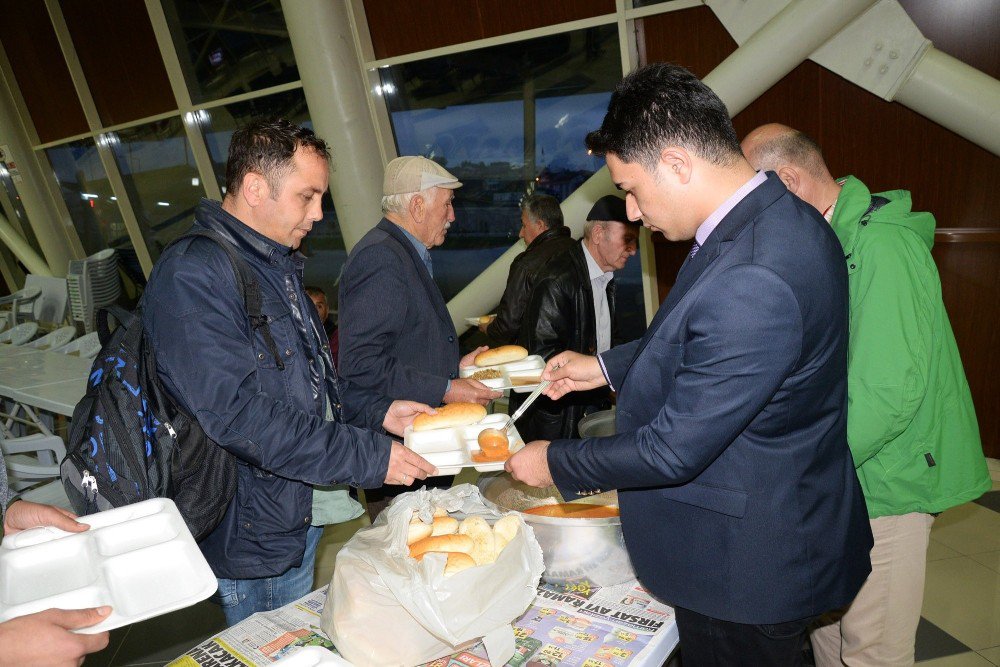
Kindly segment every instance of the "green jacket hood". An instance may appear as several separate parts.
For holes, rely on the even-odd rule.
[[[895,225],[909,229],[918,235],[928,248],[932,248],[936,223],[934,216],[928,212],[913,212],[910,192],[905,190],[893,190],[874,194],[890,200],[887,204],[871,215],[869,219],[871,223]],[[856,210],[864,211],[869,207],[872,194],[864,183],[851,175],[836,180],[843,186],[838,198],[831,224],[844,248],[853,248],[857,227]]]

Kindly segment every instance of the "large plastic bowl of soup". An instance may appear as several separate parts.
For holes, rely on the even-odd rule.
[[[613,492],[596,495],[563,505],[556,488],[537,489],[521,484],[505,473],[492,476],[481,476],[479,485],[484,497],[504,509],[518,511],[531,527],[542,550],[545,568],[541,579],[547,583],[569,587],[585,585],[594,586],[609,586],[633,580],[635,575],[624,544],[620,518],[617,512],[617,495]],[[533,513],[536,511],[557,514],[553,516]]]

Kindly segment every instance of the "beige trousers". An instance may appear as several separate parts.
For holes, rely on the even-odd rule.
[[[855,599],[844,613],[821,619],[822,625],[813,631],[810,637],[817,667],[827,667],[839,665],[885,667],[914,665],[915,636],[922,606],[929,535],[934,516],[922,513],[875,518],[870,521],[875,543],[871,552],[872,571]]]

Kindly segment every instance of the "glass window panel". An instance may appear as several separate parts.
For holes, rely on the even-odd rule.
[[[134,209],[147,246],[154,261],[166,245],[190,226],[196,206],[205,194],[180,117],[163,120],[102,135],[111,146]]]
[[[8,167],[8,163],[0,159],[0,201],[4,201],[5,204],[6,217],[15,230],[20,229],[29,246],[40,256],[44,257],[37,239],[27,217],[17,190],[17,185]],[[7,211],[6,207],[10,207],[13,211]]]
[[[194,112],[205,137],[216,177],[224,192],[226,162],[232,135],[237,127],[244,125],[254,118],[282,117],[301,125],[312,128],[304,95],[301,88],[246,101]],[[304,266],[306,284],[319,286],[326,292],[332,310],[335,314],[339,275],[347,255],[333,202],[328,191],[323,198],[323,221],[315,226],[303,243],[301,250],[310,258]]]
[[[132,246],[117,202],[100,159],[95,142],[90,138],[45,149],[45,153],[57,178],[61,192],[85,252],[89,255],[106,248],[126,249],[132,254]]]
[[[228,0],[163,0],[163,6],[192,99],[196,103],[224,98],[297,80],[299,76],[282,12],[278,2],[259,0],[247,2],[232,2]]]
[[[563,199],[605,163],[602,158],[588,155],[583,141],[586,133],[600,126],[613,88],[622,77],[616,26],[610,25],[381,68],[379,93],[386,98],[399,155],[421,154],[441,162],[465,184],[456,194],[456,219],[443,245],[434,250],[435,278],[448,300],[516,241],[520,220],[518,204],[525,192],[542,191]],[[620,334],[633,339],[644,329],[638,259],[633,259],[618,278],[619,313],[623,323],[637,320],[628,313],[637,309],[642,326],[622,329]]]

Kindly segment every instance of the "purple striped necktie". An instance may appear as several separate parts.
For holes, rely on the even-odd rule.
[[[694,241],[692,245],[691,249],[689,253],[689,259],[693,259],[693,258],[697,253],[701,247],[697,241]]]

